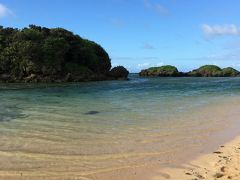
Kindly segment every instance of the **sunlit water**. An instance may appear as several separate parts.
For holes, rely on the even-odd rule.
[[[214,144],[221,143],[228,137],[237,133],[237,128],[240,115],[240,78],[139,78],[135,75],[131,75],[131,81],[112,81],[54,85],[41,84],[37,85],[19,85],[15,84],[9,85],[0,84],[0,174],[12,171],[54,175],[68,172],[70,174],[90,175],[94,173],[143,164],[151,163],[157,161],[162,165],[171,165],[188,157],[190,153],[204,152],[205,147],[210,147]]]

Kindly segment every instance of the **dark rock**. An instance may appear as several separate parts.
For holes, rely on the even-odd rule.
[[[110,76],[114,78],[115,79],[123,80],[127,80],[128,79],[128,75],[129,73],[127,69],[122,66],[116,66],[118,67],[114,67],[110,72]]]
[[[0,77],[1,81],[6,82],[12,81],[11,80],[11,75],[5,74],[4,74],[0,75]]]
[[[86,115],[95,115],[101,113],[98,111],[89,111],[84,114]]]

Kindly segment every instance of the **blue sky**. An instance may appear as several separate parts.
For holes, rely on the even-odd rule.
[[[169,64],[177,66],[179,70],[186,71],[200,66],[204,64],[215,64],[222,67],[231,66],[240,69],[240,0],[201,0],[197,1],[191,0],[43,0],[39,1],[25,0],[0,0],[0,25],[21,28],[33,24],[49,27],[61,27],[66,28],[83,37],[97,42],[102,45],[111,57],[113,66],[119,65],[123,65],[128,68],[131,72],[137,72],[147,67],[165,65]]]

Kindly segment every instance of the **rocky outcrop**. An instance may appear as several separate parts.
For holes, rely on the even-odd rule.
[[[239,71],[238,71],[235,69],[230,67],[221,69],[221,68],[215,65],[206,65],[199,68],[188,73],[186,73],[190,76],[199,77],[234,77],[239,75]]]
[[[176,67],[168,65],[164,66],[158,67],[153,67],[143,70],[138,74],[141,76],[153,76],[168,77],[168,76],[173,77],[177,77],[182,75],[182,73],[180,73]]]
[[[173,66],[168,65],[166,66],[156,67],[152,67],[141,71],[139,74],[139,76],[148,76],[171,77],[189,77],[187,76],[194,77],[233,77],[240,76],[240,72],[235,69],[231,67],[224,68],[222,69],[219,67],[215,65],[206,65],[192,71],[186,73],[182,72],[179,72],[177,68]]]
[[[25,82],[29,83],[34,82],[67,82],[90,81],[95,81],[117,79],[121,78],[126,80],[128,74],[126,69],[124,68],[111,69],[111,61],[107,52],[97,43],[82,38],[63,28],[49,28],[32,25],[23,29],[5,28],[0,25],[0,35],[1,39],[0,44],[0,82]]]
[[[125,68],[122,66],[116,66],[118,67],[114,67],[110,72],[110,76],[114,78],[115,79],[122,80],[126,80],[128,79],[129,71]]]

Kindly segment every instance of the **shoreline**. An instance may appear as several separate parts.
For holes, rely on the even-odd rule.
[[[74,175],[68,172],[64,175],[63,173],[58,174],[42,176],[41,172],[35,175],[31,174],[23,174],[19,171],[11,172],[13,173],[1,171],[0,174],[0,179],[17,179],[21,180],[26,179],[50,179],[54,180],[59,179],[82,179],[86,180],[95,179],[107,180],[112,179],[137,180],[169,180],[200,180],[204,179],[209,180],[229,180],[227,179],[236,180],[240,179],[240,136],[238,136],[221,146],[211,153],[203,154],[190,161],[180,165],[176,167],[172,167],[160,168],[156,169],[156,164],[152,166],[144,165],[136,167],[129,167],[126,169],[120,169],[116,171],[106,172],[101,173],[96,176],[85,176],[77,174]],[[151,169],[155,171],[150,173],[150,172]]]
[[[202,155],[191,161],[187,163],[181,165],[181,167],[171,168],[163,168],[158,171],[160,175],[157,175],[152,178],[152,180],[162,180],[167,179],[178,180],[183,179],[190,180],[195,179],[193,180],[208,179],[208,180],[215,179],[229,179],[236,180],[240,179],[240,136],[238,136],[229,142],[222,145],[214,152]]]
[[[119,179],[130,180],[219,180],[240,180],[240,136],[238,136],[233,139],[225,143],[224,143],[214,150],[210,152],[206,152],[195,157],[184,163],[167,167],[159,167],[158,163],[148,164],[143,164],[140,166],[130,167],[113,171],[99,173],[95,175],[88,176],[89,179],[93,179],[95,180],[99,179],[104,180],[115,180]]]

